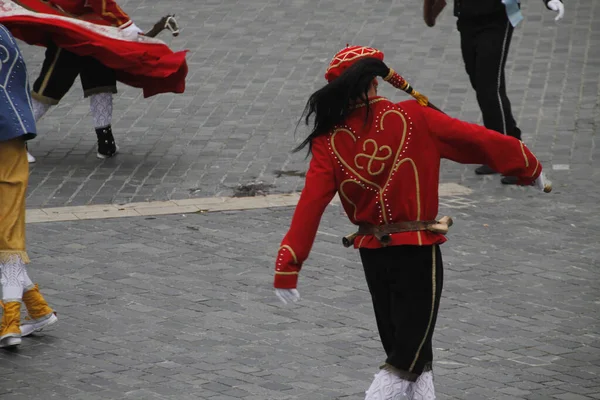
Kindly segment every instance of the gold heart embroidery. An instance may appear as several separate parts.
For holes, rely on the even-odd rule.
[[[382,186],[375,182],[371,181],[366,177],[361,175],[342,157],[337,148],[336,143],[336,136],[341,133],[348,135],[354,143],[358,142],[355,134],[348,129],[343,128],[339,128],[334,131],[330,138],[330,145],[335,155],[344,168],[355,176],[357,180],[361,181],[377,189],[378,195],[378,201],[381,207],[382,215],[385,224],[389,223],[387,213],[386,206],[383,199],[383,193],[389,185],[395,171],[399,169],[402,164],[408,163],[412,168],[415,177],[417,210],[417,221],[421,218],[420,190],[418,169],[414,161],[410,158],[399,159],[407,138],[408,125],[406,119],[402,113],[395,109],[391,109],[384,112],[379,119],[379,130],[384,131],[384,121],[388,115],[395,115],[400,117],[402,126],[401,131],[402,134],[400,143],[395,153],[392,167],[390,170],[387,178]],[[388,159],[393,152],[389,146],[383,146],[379,148],[376,142],[371,139],[367,139],[363,144],[363,151],[365,152],[355,156],[354,163],[359,170],[364,170],[364,167],[359,166],[357,162],[357,157],[361,154],[370,160],[370,166],[367,162],[367,170],[373,177],[373,173],[371,169],[373,160],[382,162]],[[372,141],[375,149],[370,155],[366,153],[367,141]],[[421,232],[417,231],[418,244],[422,244]],[[347,197],[344,192],[342,195],[353,207],[357,207]],[[386,155],[381,157],[378,153],[380,151],[385,151]],[[383,166],[376,172],[380,174],[385,167]],[[349,182],[344,181],[341,186],[343,190],[344,184]],[[378,158],[385,158],[385,160],[379,160]],[[357,183],[362,187],[358,181],[354,181]]]

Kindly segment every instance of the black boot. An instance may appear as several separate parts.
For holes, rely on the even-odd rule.
[[[110,158],[116,154],[118,150],[112,133],[112,129],[110,125],[103,128],[96,128],[96,132],[98,140],[98,145],[97,158],[102,159]]]
[[[505,185],[516,185],[518,182],[518,177],[508,176],[503,176],[501,179],[501,183]]]
[[[475,169],[475,173],[478,175],[483,175],[496,174],[497,172],[490,167],[486,165],[483,165]]]

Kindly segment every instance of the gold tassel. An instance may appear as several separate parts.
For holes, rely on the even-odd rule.
[[[427,106],[429,103],[428,98],[417,91],[413,89],[413,91],[411,94],[418,102],[421,106]]]

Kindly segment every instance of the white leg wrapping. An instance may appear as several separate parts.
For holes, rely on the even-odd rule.
[[[433,375],[432,371],[428,371],[422,373],[417,380],[413,385],[414,393],[412,399],[415,400],[435,400],[436,397],[434,388]]]
[[[27,270],[25,264],[23,270],[24,271],[23,278],[23,285],[24,291],[26,291],[34,287],[35,286],[34,284],[28,275]]]
[[[17,301],[21,301],[24,287],[25,287],[25,278],[26,272],[24,263],[19,256],[13,256],[8,261],[1,265],[1,274],[0,281],[2,286],[3,302]]]
[[[34,117],[36,122],[40,120],[46,113],[49,109],[50,109],[51,105],[43,103],[33,98],[32,99],[33,111]]]
[[[94,124],[95,128],[105,128],[112,124],[113,102],[113,95],[110,93],[101,93],[90,96],[90,109],[94,120]]]
[[[378,373],[376,374],[372,383],[368,390],[366,392],[365,400],[411,400],[412,387],[413,383],[409,381],[404,380],[387,370],[383,369]]]

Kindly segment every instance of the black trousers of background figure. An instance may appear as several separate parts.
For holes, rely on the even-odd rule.
[[[432,338],[436,322],[443,283],[443,263],[439,246],[393,246],[377,249],[359,249],[369,290],[371,294],[378,328],[382,344],[387,355],[386,364],[393,366],[404,379],[415,381],[422,372],[430,370],[433,357]]]
[[[469,19],[459,17],[457,26],[460,33],[462,54],[466,70],[473,88],[476,92],[477,100],[481,110],[485,127],[489,129],[521,139],[521,133],[517,126],[511,110],[511,105],[506,93],[505,67],[513,32],[513,28],[505,13],[501,13]]]

